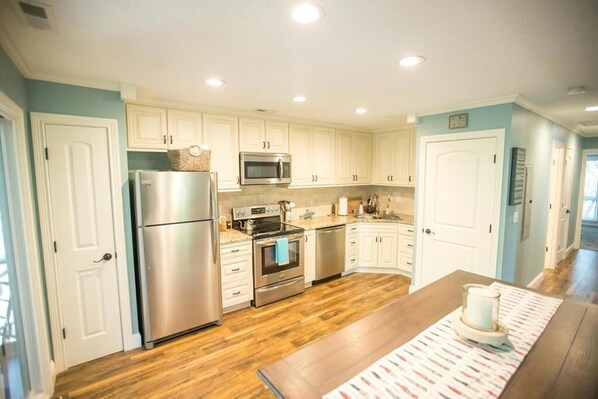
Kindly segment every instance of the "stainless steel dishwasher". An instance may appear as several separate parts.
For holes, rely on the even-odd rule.
[[[315,279],[319,280],[342,273],[345,268],[345,225],[340,225],[316,230],[316,272]]]

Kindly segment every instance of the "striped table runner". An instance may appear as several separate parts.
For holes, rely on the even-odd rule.
[[[405,344],[379,360],[353,378],[324,396],[325,399],[369,398],[485,398],[498,397],[561,304],[562,300],[541,295],[525,290],[495,282],[490,286],[501,293],[499,319],[509,330],[509,342],[496,346],[461,340],[454,332],[451,321],[454,314],[460,312],[461,308],[448,315]]]

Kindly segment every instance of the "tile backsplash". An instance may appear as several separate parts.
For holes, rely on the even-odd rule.
[[[230,214],[232,208],[245,206],[275,204],[281,200],[293,201],[296,205],[293,215],[303,214],[306,209],[316,212],[316,216],[329,214],[333,203],[338,207],[338,200],[340,196],[353,197],[361,197],[365,205],[370,195],[375,193],[379,196],[380,208],[385,208],[389,193],[392,197],[391,207],[395,212],[412,215],[414,206],[414,188],[407,187],[361,186],[324,187],[314,188],[289,188],[284,186],[269,185],[243,186],[240,192],[222,192],[218,194],[219,210],[220,215]]]

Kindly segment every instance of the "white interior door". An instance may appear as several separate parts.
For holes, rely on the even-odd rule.
[[[566,148],[564,152],[563,171],[563,177],[561,189],[561,193],[559,213],[558,240],[557,251],[557,263],[564,259],[566,255],[568,235],[570,216],[570,200],[571,192],[572,174],[574,151],[572,148]]]
[[[545,264],[545,268],[555,269],[556,265],[558,242],[558,227],[560,223],[560,200],[562,188],[563,176],[564,148],[562,144],[558,143],[553,144],[550,175],[549,194],[549,199],[546,246]]]
[[[123,349],[117,274],[115,258],[115,241],[111,197],[110,168],[107,129],[102,127],[47,124],[44,132],[49,156],[48,160],[51,212],[53,223],[60,305],[64,330],[66,362],[67,367],[75,365],[119,351]]]
[[[431,142],[425,143],[425,154],[423,172],[423,208],[419,214],[424,216],[419,224],[422,228],[421,239],[420,276],[421,286],[426,285],[458,269],[464,270],[495,278],[496,266],[493,261],[492,246],[498,228],[492,228],[494,214],[500,198],[496,198],[496,182],[499,177],[495,160],[498,146],[496,137],[486,138]]]

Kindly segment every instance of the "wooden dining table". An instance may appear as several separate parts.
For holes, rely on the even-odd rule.
[[[470,283],[478,283],[488,285],[497,280],[463,271],[457,271],[409,295],[401,298],[381,309],[322,339],[310,344],[272,364],[258,370],[258,374],[279,398],[299,399],[320,398],[367,368],[376,361],[412,339],[425,329],[462,305],[462,285]],[[565,299],[501,394],[501,398],[598,398],[598,305]]]

